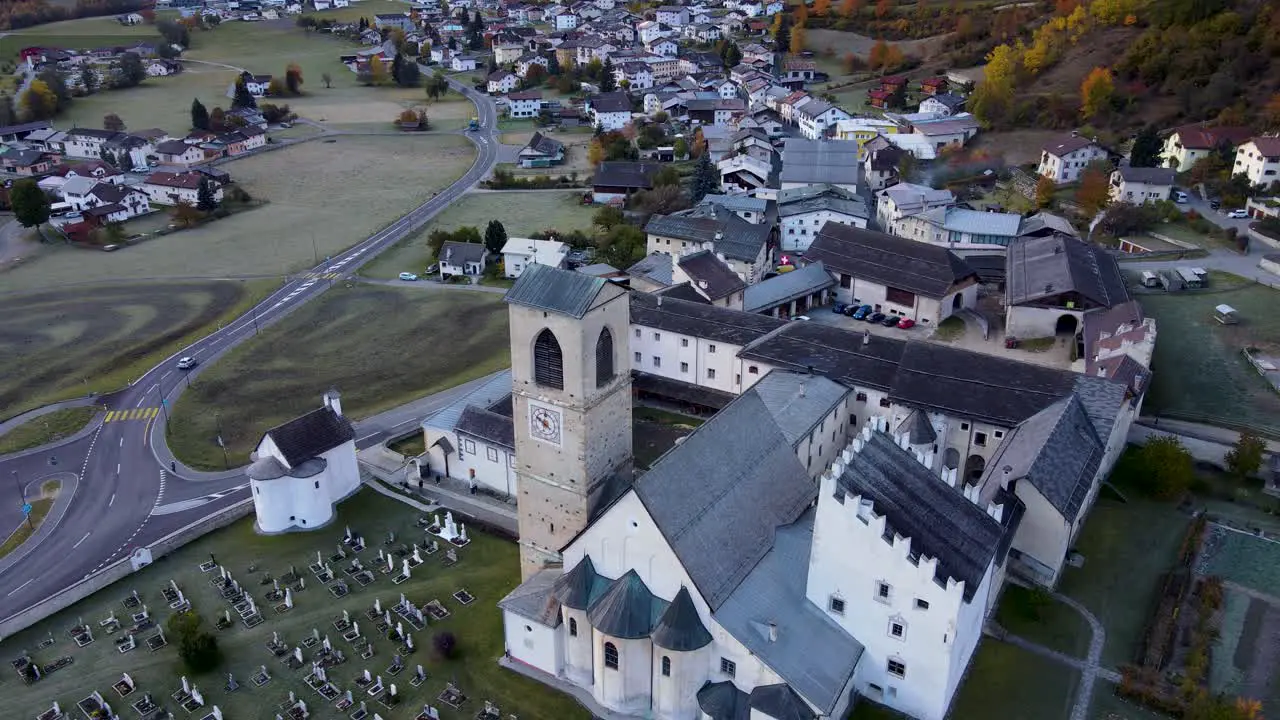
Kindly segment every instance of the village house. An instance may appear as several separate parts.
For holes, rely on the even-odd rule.
[[[163,141],[155,146],[155,153],[159,164],[187,167],[202,163],[206,160],[206,152],[196,143],[190,143],[180,139]]]
[[[38,175],[48,172],[53,167],[54,157],[40,150],[14,147],[5,147],[0,153],[0,167],[4,172],[27,177]]]
[[[1175,171],[1170,168],[1139,168],[1124,166],[1112,171],[1110,176],[1109,195],[1112,202],[1120,202],[1139,206],[1144,203],[1162,201],[1170,199],[1175,180]]]
[[[498,70],[488,75],[487,80],[487,92],[490,94],[505,94],[514,90],[519,86],[520,78],[510,71],[504,70]]]
[[[1115,257],[1104,248],[1072,237],[1055,235],[1025,239],[1011,246],[1007,256],[1005,297],[1007,337],[1036,338],[1062,336],[1073,337],[1081,333],[1084,317],[1090,313],[1106,310],[1128,302],[1131,298]]]
[[[563,242],[552,240],[542,240],[526,238],[509,238],[500,251],[503,258],[504,276],[508,278],[518,278],[530,266],[536,264],[563,268],[570,248]]]
[[[609,92],[591,96],[585,101],[586,109],[590,116],[593,124],[597,125],[606,131],[619,130],[626,126],[631,120],[631,101],[626,92]]]
[[[446,241],[438,254],[440,275],[442,280],[448,280],[453,277],[462,276],[478,276],[483,274],[487,263],[487,251],[483,244]]]
[[[647,253],[664,253],[675,258],[705,250],[723,258],[725,263],[748,284],[758,282],[769,267],[772,226],[745,221],[729,208],[710,202],[668,215],[654,214],[645,226],[647,238]]]
[[[949,93],[939,93],[921,101],[919,108],[920,113],[934,114],[941,116],[951,116],[963,111],[966,101],[963,97]]]
[[[1048,178],[1059,184],[1076,182],[1089,163],[1105,160],[1108,154],[1097,142],[1074,133],[1051,141],[1043,147],[1037,171],[1039,175]]]
[[[563,163],[565,156],[565,149],[564,144],[539,132],[535,132],[528,143],[519,152],[518,161],[521,167],[526,169],[551,167]]]
[[[874,193],[899,182],[899,166],[907,152],[894,145],[885,138],[877,138],[861,145],[863,178],[869,190]]]
[[[151,172],[137,188],[147,194],[150,204],[173,206],[183,202],[193,205],[197,204],[200,185],[203,179],[210,184],[215,202],[222,202],[224,192],[221,183],[197,171],[169,172]]]
[[[850,117],[848,113],[839,107],[815,98],[794,109],[793,116],[797,123],[802,136],[811,140],[823,139],[828,133],[828,129],[840,121]]]
[[[979,253],[991,253],[998,254],[1015,242],[1020,235],[1022,220],[1020,214],[974,210],[967,208],[948,206],[933,208],[902,217],[895,223],[896,235],[917,241],[946,247],[963,256]]]
[[[776,200],[779,223],[779,239],[781,251],[805,252],[827,222],[849,225],[866,229],[871,214],[860,194],[839,187],[825,184],[817,184],[779,191]]]
[[[391,13],[387,14],[374,14],[374,27],[380,30],[387,29],[397,29],[407,32],[413,31],[415,28],[412,18],[408,13]]]
[[[622,204],[635,192],[652,189],[654,177],[662,167],[660,163],[617,161],[601,161],[592,177],[592,201],[597,204]]]
[[[944,189],[940,190],[928,186],[910,183],[898,183],[877,193],[876,212],[878,224],[888,233],[905,237],[903,228],[901,224],[904,219],[929,210],[949,207],[956,204],[955,195],[949,190]]]
[[[74,128],[67,130],[64,144],[66,157],[89,159],[100,159],[104,144],[119,134],[117,131],[105,130],[90,128]]]
[[[1236,151],[1232,174],[1245,176],[1253,186],[1268,187],[1280,180],[1280,136],[1271,135],[1255,137],[1239,146]]]
[[[542,108],[542,94],[540,89],[509,93],[508,98],[509,115],[513,118],[533,118],[538,116]]]
[[[1178,172],[1187,172],[1196,162],[1221,148],[1234,148],[1254,137],[1255,133],[1250,128],[1234,126],[1218,126],[1210,128],[1203,125],[1188,125],[1174,128],[1165,139],[1161,152],[1161,161],[1164,166],[1172,168]]]
[[[787,138],[784,143],[780,181],[782,190],[817,184],[834,185],[856,193],[860,175],[859,150],[856,142],[844,141]]]

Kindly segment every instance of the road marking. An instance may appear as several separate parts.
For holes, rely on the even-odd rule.
[[[114,503],[114,501],[116,497],[116,493],[113,493],[110,498],[108,506],[111,507]]]
[[[30,579],[18,587],[8,593],[7,596],[11,596],[24,588],[32,582],[33,582],[33,579]]]
[[[355,439],[357,443],[369,438],[373,437],[379,433],[373,433],[360,438]]]
[[[121,472],[121,465],[119,462],[117,465],[117,474],[118,476]]]
[[[91,531],[85,534],[74,546],[73,544],[73,550],[77,548],[91,535]]]
[[[124,438],[122,437],[121,436],[119,446],[122,447],[123,447],[124,442]]]
[[[418,420],[409,420],[393,427],[395,429],[407,425],[411,424],[415,424],[419,422]]]

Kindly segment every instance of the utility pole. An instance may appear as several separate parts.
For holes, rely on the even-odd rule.
[[[165,422],[167,424],[169,420],[167,413],[167,401],[163,385],[163,374],[157,377],[157,383],[160,396],[160,403]]]
[[[27,510],[27,506],[24,489],[19,480],[18,473],[15,469],[11,474],[15,483],[15,487],[17,488],[21,498],[21,509],[23,510],[29,529],[35,530],[33,524],[30,518],[30,514]]]
[[[215,411],[215,420],[217,431],[217,443],[221,448],[224,460],[224,469],[229,469],[229,463],[224,441],[222,435],[222,430],[220,422],[220,414]]]

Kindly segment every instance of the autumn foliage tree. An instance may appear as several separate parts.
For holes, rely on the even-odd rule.
[[[1081,173],[1079,183],[1075,195],[1075,200],[1087,214],[1093,215],[1104,209],[1109,200],[1109,177],[1107,172],[1097,164],[1092,164]]]
[[[301,67],[296,63],[289,63],[286,68],[285,77],[285,84],[288,91],[291,95],[300,95],[303,82],[303,76]]]
[[[1095,67],[1086,77],[1081,86],[1081,115],[1086,119],[1093,118],[1109,109],[1115,91],[1114,82],[1110,70],[1103,67]]]
[[[791,30],[790,41],[790,53],[797,55],[801,53],[805,50],[806,31],[804,25],[797,25]]]
[[[1038,208],[1047,208],[1052,204],[1056,187],[1056,183],[1050,178],[1046,176],[1041,176],[1037,182],[1035,189],[1035,199]]]
[[[847,19],[858,15],[864,4],[864,0],[841,0],[839,11],[840,16]]]
[[[876,19],[882,19],[886,17],[892,8],[892,0],[877,0],[874,12]]]
[[[36,79],[31,82],[26,91],[22,93],[19,104],[22,117],[28,121],[50,119],[56,114],[58,107],[58,98],[54,91],[44,80]]]
[[[831,0],[815,0],[813,7],[813,12],[815,16],[821,17],[825,17],[830,14]]]

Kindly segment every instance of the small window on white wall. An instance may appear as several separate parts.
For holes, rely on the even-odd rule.
[[[466,439],[463,443],[466,453],[475,453],[475,445],[472,440]]]
[[[845,601],[841,598],[833,596],[829,600],[829,609],[834,613],[843,615],[845,612]]]
[[[889,659],[887,665],[887,669],[890,674],[900,678],[905,678],[906,668],[905,664],[903,661],[896,659]]]
[[[899,619],[891,619],[888,628],[888,634],[895,639],[904,640],[906,628],[905,623]]]
[[[569,630],[569,634],[572,638],[577,636],[577,624],[575,618],[570,618],[568,626]]]
[[[891,586],[887,583],[881,581],[876,583],[876,600],[883,602],[888,602],[891,598]]]
[[[661,675],[668,678],[671,674],[671,662],[670,657],[665,655],[661,657]]]
[[[495,463],[499,461],[498,453],[496,449],[491,447],[486,448],[488,460]]]
[[[736,672],[736,663],[723,657],[720,660],[720,669],[721,673],[731,678],[735,676]]]
[[[619,655],[616,647],[613,643],[605,642],[603,650],[605,667],[609,669],[617,670],[619,666]]]

